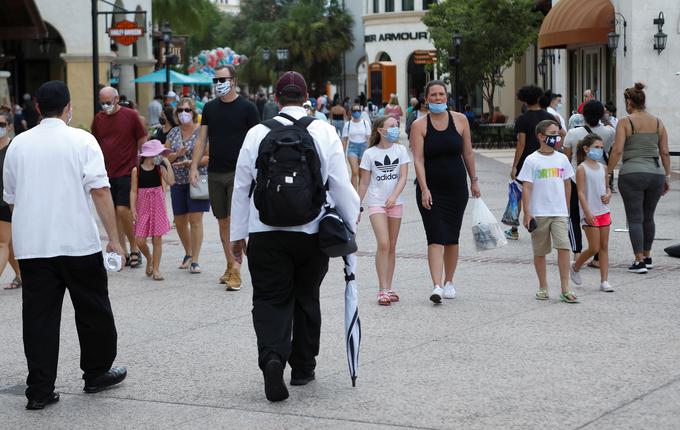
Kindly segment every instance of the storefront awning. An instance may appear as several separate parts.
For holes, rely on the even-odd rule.
[[[550,11],[544,19],[539,33],[538,44],[540,49],[555,48],[564,48],[569,45],[598,45],[607,43],[607,35],[613,28],[615,10],[610,0],[560,0]]]
[[[41,17],[34,0],[4,0],[2,6],[2,13],[0,13],[0,40],[40,39],[47,36],[48,32],[46,26]]]

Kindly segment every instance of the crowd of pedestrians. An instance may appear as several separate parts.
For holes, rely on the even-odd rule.
[[[403,113],[395,94],[381,108],[361,100],[310,98],[305,78],[295,71],[281,74],[271,99],[261,92],[253,102],[237,91],[237,70],[229,64],[215,69],[214,99],[198,101],[170,94],[153,100],[148,109],[149,134],[132,103],[127,108],[115,88],[103,87],[98,95],[102,110],[95,116],[90,133],[69,126],[72,110],[68,88],[60,81],[46,82],[36,93],[36,105],[25,104],[19,130],[12,113],[0,110],[0,162],[4,200],[0,205],[0,274],[9,261],[17,276],[7,288],[22,288],[24,339],[28,369],[27,409],[41,409],[60,398],[54,390],[63,294],[68,289],[75,308],[85,392],[96,392],[121,382],[127,375],[125,367],[112,367],[116,354],[116,329],[108,297],[106,269],[117,270],[115,254],[131,269],[145,264],[145,276],[161,282],[162,237],[175,226],[185,253],[177,268],[200,275],[199,258],[203,240],[203,214],[211,209],[217,221],[227,268],[219,280],[230,291],[240,291],[245,252],[253,290],[253,319],[266,399],[277,402],[289,397],[283,374],[287,363],[292,367],[290,385],[305,385],[314,379],[322,324],[318,293],[330,260],[318,243],[319,224],[325,210],[333,207],[354,234],[366,212],[376,240],[377,305],[389,306],[401,300],[393,288],[398,238],[406,202],[403,196],[410,162],[414,163],[416,204],[423,223],[432,288],[428,299],[436,305],[456,297],[455,274],[458,262],[460,230],[469,199],[482,197],[472,147],[470,115],[450,110],[446,83],[434,79]],[[608,276],[608,246],[611,217],[612,173],[622,159],[618,185],[625,207],[635,261],[628,270],[640,274],[653,268],[654,212],[660,197],[668,191],[669,157],[667,132],[661,121],[646,111],[644,85],[636,84],[625,93],[627,115],[613,128],[613,109],[594,99],[593,91],[586,92],[583,103],[567,122],[559,113],[562,96],[533,86],[522,87],[516,96],[527,108],[515,122],[517,143],[509,178],[521,187],[522,224],[530,234],[538,283],[537,300],[549,299],[546,256],[556,249],[561,284],[560,299],[568,304],[579,302],[569,283],[581,285],[580,269],[585,265],[600,267],[600,291],[613,292]],[[95,221],[88,207],[93,203],[109,238],[104,259]],[[31,107],[43,117],[31,127],[29,123]],[[505,233],[509,239],[518,239],[521,231],[515,226]],[[172,223],[165,206],[168,186],[172,205]],[[400,143],[403,120],[410,147]],[[584,251],[581,230],[589,243]]]

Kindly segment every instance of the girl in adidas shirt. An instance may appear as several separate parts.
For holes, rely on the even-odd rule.
[[[383,116],[375,120],[372,127],[368,148],[361,157],[359,198],[363,203],[361,209],[362,213],[366,205],[377,243],[376,268],[379,281],[378,304],[386,306],[399,300],[399,296],[392,290],[392,284],[395,265],[396,244],[400,228],[403,210],[401,194],[406,184],[410,159],[407,149],[399,143],[400,131],[397,120],[391,117]]]

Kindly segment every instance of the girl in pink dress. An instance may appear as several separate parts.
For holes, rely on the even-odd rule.
[[[154,280],[160,281],[164,279],[159,270],[162,248],[162,236],[168,232],[171,228],[166,209],[165,194],[162,183],[163,180],[170,186],[174,184],[174,176],[172,167],[166,157],[171,151],[163,146],[159,140],[154,139],[147,142],[142,146],[139,163],[131,172],[131,194],[130,198],[131,210],[135,224],[135,234],[140,250],[146,258],[146,275]],[[151,254],[147,245],[147,237],[152,237],[153,252]]]

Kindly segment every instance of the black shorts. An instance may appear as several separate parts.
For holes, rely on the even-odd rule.
[[[128,176],[124,176],[115,178],[109,178],[110,185],[110,189],[113,201],[114,206],[123,206],[130,207],[131,178],[128,174]]]
[[[0,206],[0,221],[11,223],[12,219],[12,213],[10,207],[7,205],[4,205]]]

